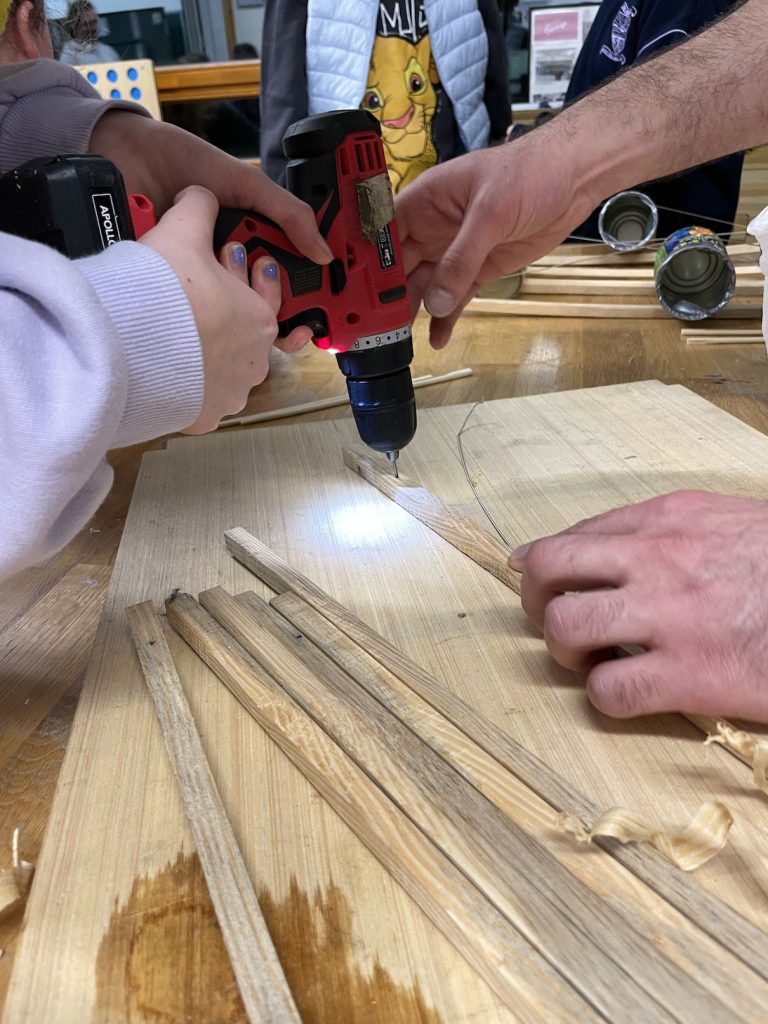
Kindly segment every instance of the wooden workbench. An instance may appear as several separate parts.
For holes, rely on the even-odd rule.
[[[768,363],[763,345],[687,347],[680,340],[680,324],[674,321],[545,320],[493,317],[475,317],[462,320],[449,347],[438,354],[427,347],[425,321],[416,322],[416,373],[438,373],[462,366],[472,366],[475,377],[419,391],[418,401],[421,408],[653,378],[683,384],[762,431],[768,430]],[[0,868],[9,863],[11,831],[23,823],[23,854],[28,860],[36,860],[77,699],[73,687],[35,733],[0,770]],[[5,628],[29,610],[76,564],[110,566],[115,556],[141,456],[148,449],[163,446],[161,441],[113,453],[116,476],[114,489],[89,526],[50,564],[28,571],[0,591],[0,612]],[[275,408],[340,392],[343,383],[333,360],[311,349],[292,359],[275,354],[270,378],[251,398],[250,409]],[[215,928],[208,924],[199,939],[208,944],[207,976],[196,983],[224,990],[231,986],[231,972]],[[0,961],[0,1005],[12,970],[15,938],[21,923],[18,917],[0,925],[0,948],[8,951]],[[354,1019],[350,1005],[355,999],[391,999],[393,993],[357,990],[350,984],[348,1020]],[[212,918],[197,877],[183,881],[195,887],[195,899],[202,905],[201,920]],[[417,1008],[393,1010],[391,1020],[419,1020]],[[338,410],[314,415],[319,419],[344,414]],[[152,1011],[162,1016],[164,1008],[156,1005]]]

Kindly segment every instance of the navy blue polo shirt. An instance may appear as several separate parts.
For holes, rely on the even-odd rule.
[[[566,103],[576,99],[633,63],[684,39],[715,20],[735,5],[735,0],[626,0],[603,0],[576,64],[566,98]],[[676,177],[651,184],[638,184],[658,205],[688,211],[696,216],[673,214],[660,209],[658,235],[664,237],[676,230],[697,223],[718,233],[727,232],[735,216],[740,186],[743,154],[735,154]],[[598,239],[597,220],[599,210],[595,212],[574,234]],[[609,134],[611,130],[610,122],[605,122],[604,131]],[[616,110],[616,117],[622,117],[622,111]]]

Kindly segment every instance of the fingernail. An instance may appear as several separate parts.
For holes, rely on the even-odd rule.
[[[508,559],[509,565],[513,568],[520,570],[525,557],[530,549],[532,543],[526,543],[513,550]]]
[[[322,239],[322,243],[328,257],[331,261],[333,258],[333,252],[328,244]]]
[[[236,243],[230,250],[232,264],[237,268],[244,269],[247,263],[247,257],[245,248],[242,244]]]
[[[451,312],[455,305],[455,300],[452,294],[445,290],[440,288],[435,288],[428,292],[425,298],[425,306],[430,315],[440,318],[446,316]]]
[[[262,273],[265,279],[269,281],[277,281],[279,278],[279,270],[277,264],[273,262],[271,262],[264,265]]]

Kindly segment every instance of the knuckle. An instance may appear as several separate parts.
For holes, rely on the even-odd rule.
[[[597,709],[611,716],[623,718],[642,714],[651,710],[658,692],[658,680],[640,664],[644,655],[639,655],[633,658],[601,663],[590,672],[587,685],[589,698]]]
[[[567,598],[556,598],[547,605],[544,615],[544,630],[547,641],[560,647],[572,647],[576,633],[573,609],[573,602]]]
[[[454,277],[461,279],[474,275],[474,264],[464,252],[456,249],[449,249],[443,256],[441,262],[443,271],[449,278]]]

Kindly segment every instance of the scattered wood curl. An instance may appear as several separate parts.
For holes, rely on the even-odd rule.
[[[637,842],[648,842],[677,866],[686,871],[693,871],[711,859],[726,845],[733,822],[732,816],[724,804],[716,801],[703,803],[689,824],[682,832],[675,834],[658,830],[650,825],[634,812],[623,808],[611,808],[599,817],[591,827],[587,827],[577,816],[564,812],[557,815],[556,824],[562,832],[572,835],[578,843],[588,844],[598,837],[614,838],[622,843]]]
[[[751,765],[756,787],[764,793],[768,794],[768,742],[757,739],[747,732],[736,728],[725,720],[719,720],[716,725],[717,733],[708,735],[705,741],[705,745],[716,743],[721,744]]]
[[[30,887],[34,870],[33,864],[22,859],[19,852],[19,837],[21,829],[17,827],[13,832],[12,843],[12,866],[8,869],[0,871],[0,919],[14,911],[24,903]]]

